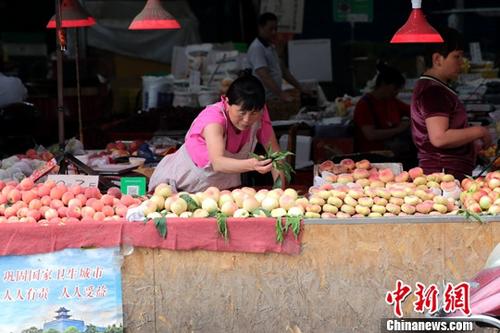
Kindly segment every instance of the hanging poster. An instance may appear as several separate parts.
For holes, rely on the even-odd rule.
[[[304,0],[261,0],[260,13],[269,12],[274,13],[278,18],[278,32],[295,33],[302,33],[303,24],[304,8]]]
[[[373,0],[333,0],[334,20],[336,22],[373,22]]]
[[[0,258],[0,333],[95,333],[99,332],[112,333],[123,333],[122,295],[121,288],[121,267],[122,257],[119,252],[119,248],[100,248],[98,249],[67,249],[52,253],[22,256],[5,256]]]

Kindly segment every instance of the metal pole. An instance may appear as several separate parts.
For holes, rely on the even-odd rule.
[[[56,10],[56,37],[57,41],[56,54],[57,85],[57,106],[58,128],[58,142],[61,150],[65,149],[64,148],[64,142],[65,138],[64,131],[64,112],[63,89],[63,66],[62,51],[65,46],[62,42],[63,33],[62,29],[61,16],[62,16],[61,9],[60,0],[55,0]]]
[[[78,30],[77,28],[74,29],[75,33],[75,49],[76,53],[75,58],[76,66],[77,100],[78,117],[79,129],[79,138],[82,144],[84,144],[83,125],[82,119],[81,100],[80,74],[79,65],[79,54],[78,41],[79,37]]]

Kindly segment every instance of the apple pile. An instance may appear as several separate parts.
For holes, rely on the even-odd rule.
[[[118,188],[110,188],[107,194],[101,194],[98,188],[84,188],[77,185],[67,187],[50,180],[35,185],[30,178],[25,178],[20,183],[14,182],[0,182],[0,222],[23,222],[56,223],[95,221],[108,221],[124,219],[128,208],[138,206],[141,200],[128,195],[122,195]]]
[[[463,179],[461,183],[463,190],[460,196],[460,200],[463,208],[475,213],[486,213],[492,215],[496,215],[500,214],[500,171],[489,172],[485,177],[480,177],[476,179],[467,178]]]

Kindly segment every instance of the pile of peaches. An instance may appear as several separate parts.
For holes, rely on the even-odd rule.
[[[12,181],[7,183],[0,181],[0,223],[7,222],[23,222],[58,223],[84,221],[108,221],[124,219],[129,207],[138,206],[143,200],[127,195],[122,195],[118,188],[110,188],[106,194],[102,194],[97,188],[84,188],[77,185],[69,187],[56,183],[51,180],[36,184],[29,178],[25,178],[19,183]]]

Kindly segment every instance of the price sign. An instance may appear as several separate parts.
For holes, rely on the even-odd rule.
[[[63,184],[67,186],[78,185],[82,187],[98,187],[99,177],[98,175],[48,175],[48,179],[56,182],[56,184]]]

